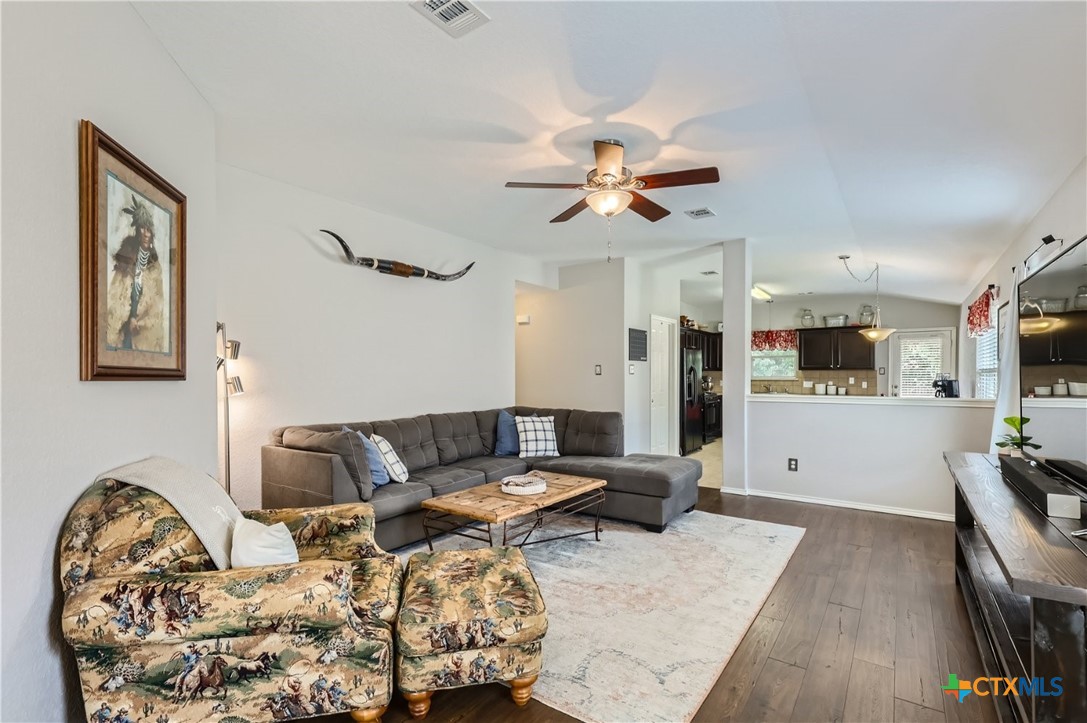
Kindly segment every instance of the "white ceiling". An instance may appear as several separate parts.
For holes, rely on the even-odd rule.
[[[478,2],[493,21],[455,41],[403,3],[136,3],[137,10],[216,111],[220,161],[497,247],[560,263],[603,257],[606,222],[588,211],[561,225],[547,221],[579,198],[579,191],[505,189],[504,181],[578,182],[593,165],[592,139],[614,137],[627,144],[627,164],[636,174],[719,165],[721,184],[645,192],[674,213],[654,225],[629,211],[613,221],[617,252],[624,255],[663,256],[741,236],[755,240],[755,278],[772,293],[833,292],[851,287],[835,256],[850,252],[859,264],[880,261],[885,291],[957,303],[1087,154],[1087,62],[1083,50],[1087,13],[1085,3],[938,3]],[[707,205],[719,214],[710,220],[691,221],[681,211]]]

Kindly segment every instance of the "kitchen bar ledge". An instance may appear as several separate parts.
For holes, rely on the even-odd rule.
[[[946,407],[994,408],[994,400],[966,398],[911,398],[867,396],[796,394],[753,393],[747,395],[747,401],[763,403],[791,403],[837,405],[900,406],[919,407],[923,406]]]

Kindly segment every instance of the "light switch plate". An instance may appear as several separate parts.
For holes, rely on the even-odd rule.
[[[595,375],[602,375],[602,366],[598,364],[594,366],[594,371]]]
[[[629,376],[630,375],[634,375],[635,373],[635,368],[634,364],[629,364],[628,369]]]

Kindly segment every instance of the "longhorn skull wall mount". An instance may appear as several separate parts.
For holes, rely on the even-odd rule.
[[[337,234],[328,230],[322,229],[320,231],[333,237],[340,244],[348,263],[375,270],[383,273],[406,278],[413,277],[426,278],[441,281],[450,281],[463,277],[474,265],[474,261],[460,271],[450,274],[442,274],[417,266],[398,261],[368,257],[356,257],[346,242]]]

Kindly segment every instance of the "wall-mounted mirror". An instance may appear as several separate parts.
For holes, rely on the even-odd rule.
[[[1020,375],[1022,397],[1022,415],[1031,419],[1027,431],[1042,448],[1035,453],[1040,456],[1087,460],[1087,242],[1081,239],[1051,261],[1019,286],[1020,321],[1019,336]]]

